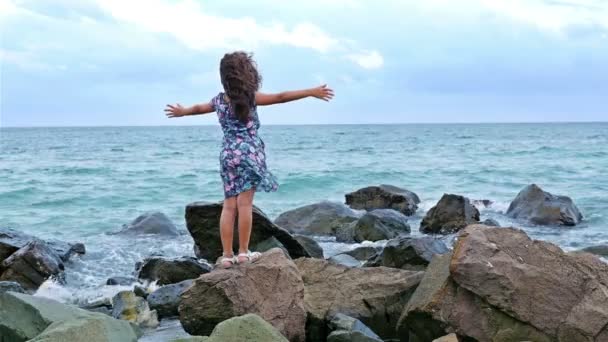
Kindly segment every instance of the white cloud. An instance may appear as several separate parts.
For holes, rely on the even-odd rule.
[[[348,58],[360,66],[366,69],[376,69],[382,67],[384,63],[384,60],[382,56],[378,51],[373,50],[371,51],[365,51],[360,53],[356,53],[350,54],[346,57]]]
[[[118,20],[135,25],[141,29],[148,31],[169,34],[191,49],[202,50],[216,48],[253,48],[261,44],[284,44],[297,47],[308,48],[321,52],[327,52],[338,44],[337,40],[318,27],[310,23],[300,23],[288,29],[283,23],[260,24],[252,17],[231,18],[206,14],[200,4],[191,0],[186,0],[170,2],[166,0],[98,0],[99,6]]]

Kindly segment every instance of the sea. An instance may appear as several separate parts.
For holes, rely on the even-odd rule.
[[[503,225],[522,228],[534,238],[552,242],[567,250],[608,243],[608,123],[537,123],[533,124],[428,124],[263,126],[259,132],[265,142],[269,169],[279,178],[280,188],[276,193],[257,193],[253,202],[272,218],[287,210],[325,200],[344,202],[344,194],[369,185],[390,184],[414,191],[422,200],[419,210],[410,220],[413,235],[418,235],[419,221],[444,193],[460,194],[471,199],[493,201],[489,207],[480,206],[482,219],[491,218]],[[104,285],[108,277],[132,275],[137,262],[152,254],[171,256],[193,255],[193,242],[189,235],[169,239],[152,236],[126,237],[111,234],[143,213],[155,211],[165,212],[181,230],[185,231],[184,206],[193,201],[221,201],[223,197],[218,162],[222,132],[218,126],[168,126],[164,127],[138,127],[0,128],[0,226],[13,228],[45,239],[50,238],[86,244],[87,253],[66,265],[66,284],[45,283],[38,294],[65,302],[80,304],[112,295],[125,288]],[[522,188],[533,182],[551,193],[570,196],[584,215],[584,222],[574,227],[540,227],[509,219],[505,214],[510,202]],[[318,237],[327,257],[358,246],[338,243],[329,238]],[[147,341],[160,340],[176,332],[176,322],[164,322],[164,327],[146,335]]]

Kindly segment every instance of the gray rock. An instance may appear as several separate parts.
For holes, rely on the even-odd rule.
[[[313,239],[307,236],[299,235],[294,235],[294,238],[301,244],[311,257],[315,258],[319,258],[323,259],[324,257],[324,253],[322,247]]]
[[[288,342],[288,339],[283,336],[278,330],[259,316],[255,314],[248,314],[241,316],[232,318],[218,324],[208,338],[201,341],[209,342]],[[292,340],[297,342],[302,340]]]
[[[222,255],[222,249],[221,240],[219,234],[219,220],[222,209],[222,203],[215,203],[197,202],[189,204],[186,208],[186,221],[188,230],[193,238],[196,246],[195,251],[197,257],[214,261]],[[265,240],[272,236],[276,238],[285,248],[288,251],[291,258],[305,257],[309,257],[308,253],[304,248],[289,232],[273,223],[260,209],[254,206],[253,211],[253,228],[250,240],[250,245],[254,246],[260,242]],[[233,250],[238,251],[238,239],[234,239],[234,245]],[[235,237],[238,236],[238,230],[235,222]]]
[[[382,247],[366,246],[356,247],[355,249],[341,254],[346,254],[351,256],[360,261],[366,261],[375,256],[381,252],[383,248]]]
[[[186,280],[181,282],[160,287],[160,288],[150,294],[147,299],[151,309],[157,311],[158,317],[162,319],[167,317],[178,316],[178,307],[181,300],[181,294],[191,286],[194,280]]]
[[[326,201],[308,205],[301,207],[282,213],[275,221],[276,224],[290,231],[302,234],[323,235],[334,235],[334,231],[340,227],[357,220],[361,215],[344,204]]]
[[[429,234],[450,234],[460,230],[471,224],[479,223],[480,215],[478,210],[470,202],[468,198],[458,195],[448,194],[444,194],[435,207],[431,208],[421,222],[420,227],[421,232]]]
[[[167,236],[176,236],[180,235],[178,229],[170,219],[164,214],[160,212],[153,212],[147,213],[141,215],[128,225],[124,225],[122,230],[117,234],[130,235],[151,234]]]
[[[37,240],[42,241],[42,240],[30,235],[8,228],[0,228],[0,263],[19,249],[23,247],[28,243]],[[85,254],[85,246],[81,243],[69,243],[57,240],[46,241],[48,246],[55,251],[63,261],[67,261],[73,254]]]
[[[142,327],[149,327],[153,328],[157,327],[159,323],[156,311],[151,311],[148,304],[145,299],[135,295],[135,293],[131,291],[121,291],[112,298],[113,307],[112,314],[114,318],[128,321]]]
[[[287,255],[289,254],[281,242],[277,240],[274,236],[272,236],[267,239],[260,242],[254,245],[252,250],[254,251],[261,252],[265,252],[273,248],[279,248],[285,251]]]
[[[491,206],[494,202],[490,200],[486,199],[481,199],[483,200],[473,200],[471,201],[473,205],[480,207],[484,207],[487,208]]]
[[[501,226],[499,222],[493,219],[489,218],[482,222],[482,224],[488,226],[499,227]]]
[[[133,288],[133,292],[134,292],[136,296],[146,299],[148,298],[149,294],[147,290],[143,287],[138,285],[135,285]]]
[[[11,281],[0,281],[0,295],[5,292],[12,291],[10,292],[25,293],[25,291],[19,283]]]
[[[361,262],[353,257],[349,255],[345,254],[339,254],[329,258],[328,261],[329,261],[336,264],[343,265],[349,267],[359,267],[361,266]]]
[[[44,242],[40,240],[33,240],[4,260],[0,265],[4,272],[0,276],[0,281],[14,281],[18,283],[25,289],[29,291],[35,291],[46,280],[51,277],[61,281],[63,275],[64,265],[59,255]]]
[[[158,281],[158,285],[163,285],[177,283],[189,279],[193,279],[197,278],[201,275],[210,272],[213,268],[208,264],[200,261],[192,257],[169,258],[159,257],[151,257],[144,260],[137,273],[140,280],[146,281]]]
[[[401,237],[389,241],[382,251],[376,257],[365,264],[366,267],[375,267],[380,266],[404,269],[409,270],[425,270],[427,266],[435,255],[448,253],[449,250],[443,241],[432,237],[423,237],[419,238],[405,237]]]
[[[329,322],[329,327],[332,331],[327,338],[327,342],[382,342],[382,339],[369,328],[357,319],[337,312]]]
[[[117,276],[116,277],[112,277],[110,278],[106,281],[106,285],[116,285],[127,286],[137,282],[137,279],[133,277],[129,277]]]
[[[395,237],[400,233],[410,233],[410,227],[407,221],[407,217],[399,212],[392,209],[377,209],[363,215],[357,222],[354,228],[354,240],[357,242],[387,240]]]
[[[95,313],[60,303],[50,299],[11,292],[0,294],[0,335],[3,341],[24,341],[34,339],[33,341],[84,341],[88,342],[101,341],[115,341],[136,342],[138,337],[132,326],[127,322],[117,320],[99,313]],[[72,329],[56,327],[62,322],[66,322],[66,325],[75,325],[81,327]],[[92,329],[91,324],[98,328]]]
[[[595,246],[592,246],[584,248],[581,251],[593,254],[604,257],[608,257],[608,245],[599,245]]]
[[[372,186],[360,189],[354,192],[345,195],[346,202],[351,208],[356,209],[374,210],[375,209],[393,209],[409,216],[413,215],[417,209],[420,202],[419,197],[411,191],[390,185],[382,185],[378,186]]]
[[[46,241],[47,245],[52,249],[56,251],[56,252],[64,262],[67,262],[72,256],[77,255],[85,255],[86,251],[85,245],[81,243],[69,243],[61,241],[55,240]]]
[[[509,217],[526,220],[534,224],[541,225],[558,225],[573,226],[579,223],[584,218],[576,206],[570,198],[566,196],[558,196],[544,191],[535,184],[531,184],[523,189],[511,203],[506,213]]]

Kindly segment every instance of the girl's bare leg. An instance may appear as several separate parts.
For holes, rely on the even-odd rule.
[[[234,256],[233,247],[233,239],[234,231],[235,219],[237,212],[237,197],[229,197],[224,200],[223,208],[220,219],[220,232],[221,240],[223,251],[223,256],[228,257]],[[231,265],[226,264],[225,267],[229,266]]]
[[[238,195],[236,200],[237,204],[238,212],[239,245],[239,254],[248,252],[250,239],[252,228],[252,214],[253,198],[255,193],[255,189],[251,189]],[[243,262],[247,261],[246,258],[239,258],[238,262]]]

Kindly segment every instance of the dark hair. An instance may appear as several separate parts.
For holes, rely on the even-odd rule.
[[[229,99],[232,110],[241,122],[245,123],[248,121],[250,112],[255,103],[255,94],[261,84],[262,79],[257,70],[257,66],[252,55],[241,51],[225,54],[220,63],[220,72],[221,80],[225,93]]]

